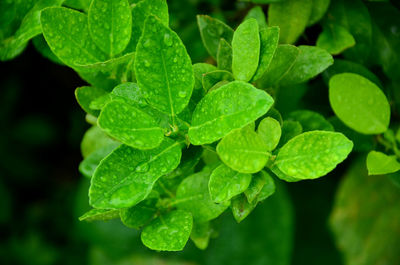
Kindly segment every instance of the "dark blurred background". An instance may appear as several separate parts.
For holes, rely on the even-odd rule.
[[[87,199],[88,180],[79,175],[78,165],[82,158],[80,152],[80,141],[85,131],[89,126],[85,121],[85,115],[75,100],[74,89],[85,84],[72,69],[54,63],[43,57],[30,44],[24,53],[12,61],[1,63],[0,90],[0,264],[25,264],[36,265],[59,264],[210,264],[292,264],[296,265],[307,264],[341,265],[342,261],[327,227],[327,219],[331,209],[340,173],[346,168],[346,164],[340,166],[336,173],[319,180],[279,185],[277,194],[253,213],[242,224],[236,224],[229,212],[220,219],[220,237],[211,240],[209,249],[203,251],[197,250],[190,242],[183,253],[156,253],[148,251],[141,244],[138,232],[124,227],[120,222],[79,223],[77,219],[88,208]],[[195,20],[195,14],[209,14],[227,21],[233,26],[246,14],[249,5],[242,5],[229,0],[189,1],[170,0],[169,5],[171,16],[171,26],[183,39],[195,63],[207,59],[207,54],[202,45]],[[316,41],[311,39],[301,39],[304,43]],[[318,28],[309,28],[309,32],[321,30]]]

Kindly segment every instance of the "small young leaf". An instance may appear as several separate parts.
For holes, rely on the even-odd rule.
[[[157,211],[156,204],[158,197],[156,193],[152,191],[147,198],[147,199],[132,207],[123,209],[120,210],[120,215],[122,223],[126,226],[130,228],[138,229],[144,226],[150,222],[156,215]],[[152,196],[153,193],[156,196]]]
[[[319,35],[316,43],[317,47],[327,50],[330,54],[335,55],[339,54],[348,48],[355,46],[355,39],[348,30],[344,27],[340,25],[333,23],[326,23],[323,28],[323,32]]]
[[[231,71],[232,71],[232,48],[230,44],[224,39],[221,39],[219,43],[217,54],[217,61],[218,69],[222,70]]]
[[[281,171],[287,175],[299,180],[308,179],[314,179],[325,175],[331,171],[348,156],[353,147],[353,143],[349,140],[341,133],[321,131],[310,131],[297,136],[288,141],[280,150],[275,161],[275,163]]]
[[[259,173],[263,174],[266,180],[266,182],[259,193],[257,198],[257,202],[260,202],[266,199],[272,195],[273,194],[274,194],[276,189],[274,180],[271,176],[270,174],[265,171],[262,171]]]
[[[169,26],[169,21],[168,6],[166,0],[143,0],[136,3],[132,4],[132,34],[131,39],[126,50],[127,51],[135,51],[138,41],[142,34],[146,18],[150,15],[156,16],[165,26]]]
[[[204,90],[203,85],[203,78],[204,74],[217,70],[217,69],[214,65],[203,63],[198,63],[193,65],[194,76],[195,78],[195,82],[191,99],[191,105],[197,105],[198,102],[203,98],[207,91]]]
[[[232,43],[232,71],[234,76],[236,80],[248,82],[253,77],[257,69],[259,61],[260,53],[260,40],[258,24],[257,20],[251,18],[241,23],[234,33]]]
[[[377,134],[385,132],[388,128],[390,120],[390,105],[384,93],[373,83],[367,79],[359,75],[351,73],[342,73],[332,77],[329,82],[329,98],[331,106],[337,116],[348,126],[359,133],[368,134]]]
[[[140,149],[151,149],[159,146],[163,139],[164,138],[163,129],[159,127],[152,117],[139,109],[121,101],[116,100],[109,103],[103,108],[98,119],[98,126],[109,135],[117,139],[123,143],[132,147]]]
[[[209,72],[203,75],[203,79],[202,81],[204,90],[208,92],[213,87],[218,83],[221,81],[227,81],[228,83],[234,80],[234,79],[233,75],[229,72],[224,70],[214,70],[216,71]]]
[[[211,143],[223,137],[234,129],[240,128],[260,117],[267,112],[273,103],[273,99],[266,92],[257,89],[250,84],[238,81],[236,81],[222,86],[216,90],[211,91],[201,100],[194,111],[192,118],[192,125],[189,129],[189,138],[192,144],[199,145],[207,143]]]
[[[74,67],[78,64],[83,65],[106,61],[107,59],[106,55],[97,47],[91,38],[89,33],[87,16],[84,14],[67,8],[59,7],[54,7],[43,10],[40,18],[44,36],[51,49],[58,58],[64,63],[69,66]]]
[[[264,28],[260,30],[259,35],[260,33],[260,58],[258,67],[251,81],[255,81],[262,77],[265,72],[268,68],[272,60],[276,50],[278,46],[279,34],[279,27],[267,27],[269,28]]]
[[[294,43],[298,38],[304,31],[309,21],[312,12],[313,0],[287,0],[277,3],[273,3],[269,6],[268,17],[270,26],[279,26],[280,30],[280,42],[290,44]]]
[[[130,41],[132,26],[132,16],[128,0],[92,0],[88,13],[88,23],[90,35],[98,47],[112,58],[117,54],[121,53],[126,47]]]
[[[252,18],[256,19],[258,23],[260,30],[263,28],[267,27],[267,23],[266,18],[261,6],[255,6],[251,9],[250,9],[245,18],[245,20]]]
[[[187,105],[191,96],[194,84],[194,79],[193,70],[190,58],[182,42],[176,33],[164,25],[160,20],[153,16],[149,16],[146,21],[142,36],[139,41],[136,52],[135,71],[139,87],[145,92],[149,104],[161,111],[174,116],[180,113]]]
[[[116,149],[100,163],[96,170],[92,179],[89,191],[89,201],[90,205],[96,208],[123,208],[132,207],[147,197],[158,178],[174,170],[179,164],[181,156],[181,150],[180,143],[174,141],[167,138],[155,149],[145,151],[134,149],[126,145],[122,145]]]
[[[371,175],[380,175],[392,173],[396,172],[400,170],[400,163],[397,161],[396,156],[392,155],[392,156],[387,155],[381,152],[373,151],[372,151],[368,153],[367,160],[367,164],[368,174]]]
[[[292,112],[288,115],[288,119],[291,120],[297,121],[302,125],[303,131],[304,132],[317,130],[328,131],[334,131],[332,124],[331,124],[320,114],[316,112],[308,110],[298,110],[293,112]]]
[[[204,222],[198,223],[200,222],[194,222],[190,238],[193,242],[199,249],[204,250],[207,248],[211,234],[212,230],[210,226],[210,222]]]
[[[141,239],[144,245],[151,249],[161,251],[179,251],[183,249],[187,242],[189,238],[192,229],[193,221],[192,215],[189,212],[181,210],[176,210],[160,216],[151,223],[144,228],[141,234]]]
[[[245,219],[255,208],[257,204],[257,202],[253,203],[249,203],[247,200],[246,196],[244,194],[240,194],[232,199],[232,207],[231,205],[233,215],[236,221],[239,223]]]
[[[298,48],[292,45],[279,45],[276,50],[271,62],[268,68],[260,80],[259,79],[262,88],[268,88],[273,86],[277,84],[282,77],[288,72],[295,62],[300,52]]]
[[[75,91],[75,95],[76,99],[83,110],[89,114],[90,114],[96,117],[98,116],[100,112],[98,110],[94,110],[90,108],[90,103],[94,100],[103,96],[106,95],[106,91],[100,88],[89,86],[84,86],[82,87],[77,87]]]
[[[101,220],[99,221],[106,221],[114,219],[119,218],[119,210],[101,209],[91,209],[91,210],[87,212],[79,218],[79,221],[87,221],[89,222]]]
[[[215,59],[217,58],[217,54],[219,43],[221,38],[225,39],[229,43],[233,42],[232,41],[234,31],[227,25],[221,21],[217,19],[204,15],[197,15],[197,21],[203,43],[209,54]]]
[[[293,65],[285,75],[280,81],[279,84],[284,86],[302,83],[307,81],[312,78],[313,78],[333,64],[333,59],[331,55],[326,51],[317,47],[303,45],[298,47],[300,52],[296,60]]]
[[[233,197],[241,193],[247,189],[250,183],[252,178],[250,174],[244,174],[233,170],[227,166],[223,164],[219,165],[211,174],[209,182],[209,190],[211,198],[214,202],[219,203],[229,200]]]
[[[204,171],[192,175],[184,179],[178,187],[176,194],[176,204],[177,208],[191,212],[195,221],[200,222],[205,222],[217,218],[221,214],[228,208],[230,203],[229,201],[218,204],[214,203],[210,196],[208,187],[210,172]]]
[[[238,172],[245,173],[255,173],[261,170],[266,164],[271,154],[268,151],[268,147],[259,134],[258,134],[252,129],[245,127],[245,128],[234,130],[220,141],[217,146],[217,152],[221,160],[227,165]]]
[[[257,200],[258,201],[259,196],[262,190],[263,192],[263,198],[268,192],[268,191],[272,190],[271,187],[274,183],[272,177],[265,171],[263,170],[253,175],[252,180],[249,186],[245,191],[244,193],[249,203],[252,204]],[[267,185],[266,189],[263,187]]]
[[[275,149],[278,144],[281,137],[282,132],[280,123],[276,120],[270,117],[267,117],[262,120],[259,124],[257,130],[258,135],[263,139],[267,147],[266,151],[271,151]]]

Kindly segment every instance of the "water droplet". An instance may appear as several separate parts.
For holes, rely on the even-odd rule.
[[[184,98],[186,96],[187,92],[185,91],[179,91],[178,95],[179,97]]]
[[[175,64],[178,60],[176,56],[173,60],[173,61]]]
[[[151,66],[150,65],[149,61],[145,60],[144,63],[145,66],[147,67]]]
[[[148,163],[142,163],[144,164],[140,164],[136,167],[135,171],[141,173],[147,172],[149,170],[149,166]]]
[[[172,39],[170,35],[171,34],[166,33],[165,35],[164,33],[164,38],[163,38],[165,45],[170,46],[172,46],[173,42],[172,44]]]
[[[143,44],[143,46],[147,48],[148,47],[150,46],[151,42],[150,38],[149,40],[148,38]]]

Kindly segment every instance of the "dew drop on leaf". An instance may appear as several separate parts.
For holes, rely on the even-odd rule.
[[[170,35],[171,34],[166,33],[165,35],[164,33],[164,37],[163,40],[165,44],[165,45],[170,46],[172,46],[173,42],[172,44],[172,39]]]

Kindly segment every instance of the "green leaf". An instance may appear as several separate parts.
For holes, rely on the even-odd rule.
[[[313,78],[333,64],[333,59],[331,55],[326,51],[317,47],[303,45],[298,47],[300,51],[299,55],[293,65],[279,82],[280,85],[290,85],[302,83],[307,81],[312,78]]]
[[[215,169],[214,169],[210,176],[209,185],[209,190],[211,198],[214,202],[219,203],[229,200],[233,197],[245,191],[248,187],[250,183],[252,178],[250,174],[244,174],[233,170],[227,166],[222,164]]]
[[[218,69],[222,70],[231,71],[232,71],[232,48],[230,44],[224,39],[221,39],[219,43],[217,54],[217,61]]]
[[[266,18],[261,6],[255,6],[251,9],[250,9],[245,18],[245,20],[252,18],[256,19],[258,23],[260,30],[265,27],[267,27],[267,23]]]
[[[194,76],[195,78],[195,82],[191,99],[191,103],[190,105],[194,106],[203,98],[207,91],[204,90],[203,85],[203,78],[204,74],[217,70],[217,69],[214,65],[203,63],[198,63],[193,65]]]
[[[161,111],[174,116],[180,113],[187,105],[191,96],[194,84],[194,79],[193,70],[190,58],[182,42],[176,33],[167,27],[159,20],[153,16],[149,16],[146,21],[142,36],[139,41],[136,52],[135,69],[136,76],[139,86],[144,92],[150,105]]]
[[[197,15],[197,21],[203,43],[209,54],[215,59],[217,58],[217,54],[219,43],[221,38],[225,39],[229,43],[233,42],[232,41],[234,31],[227,25],[221,21],[217,19],[204,15]]]
[[[98,119],[98,126],[109,135],[117,139],[123,143],[132,147],[140,149],[151,149],[160,145],[164,138],[163,129],[159,127],[152,117],[139,109],[121,101],[116,100],[109,103],[103,108]]]
[[[127,53],[122,56],[110,59],[103,62],[92,63],[88,64],[76,64],[75,67],[78,71],[87,71],[91,72],[93,71],[97,72],[100,71],[105,73],[109,72],[113,72],[117,67],[125,64],[126,66],[125,67],[129,68],[128,64],[132,64],[135,58],[135,53]]]
[[[334,129],[332,125],[320,114],[316,112],[308,110],[298,110],[293,112],[292,112],[288,115],[288,119],[292,120],[297,121],[302,125],[303,131],[304,132],[317,130],[328,131],[334,131]]]
[[[236,80],[248,82],[254,75],[258,67],[259,60],[260,54],[260,42],[259,29],[257,20],[252,18],[248,19],[241,23],[234,33],[232,41],[232,71],[234,76]]]
[[[280,140],[278,147],[280,148],[281,147],[291,139],[296,136],[301,134],[303,131],[302,125],[297,121],[293,121],[288,120],[284,121],[281,128],[282,130],[282,132]]]
[[[90,35],[98,47],[112,58],[117,54],[121,53],[125,49],[129,42],[131,37],[132,23],[132,16],[128,0],[92,0],[88,13],[88,24]]]
[[[263,201],[269,197],[274,194],[276,189],[274,180],[271,176],[270,174],[265,171],[262,171],[259,173],[263,174],[266,181],[258,195],[257,200],[259,202]],[[249,198],[248,196],[247,198]]]
[[[86,177],[91,178],[93,175],[95,170],[101,161],[102,160],[116,148],[121,144],[118,143],[112,143],[105,146],[99,148],[86,157],[79,165],[79,171]]]
[[[216,218],[226,210],[229,206],[229,201],[219,204],[214,203],[210,196],[208,187],[210,172],[208,171],[204,171],[192,175],[186,178],[182,181],[178,187],[176,194],[176,204],[177,208],[191,212],[195,221],[198,222],[205,222]]]
[[[106,56],[95,44],[91,38],[89,33],[87,16],[84,14],[67,8],[59,7],[52,7],[42,11],[40,19],[43,31],[43,34],[52,51],[62,62],[71,67],[74,67],[78,64],[83,65],[106,61],[107,60]]]
[[[231,209],[232,207],[232,213],[236,221],[239,223],[245,219],[255,208],[257,206],[257,202],[253,203],[249,203],[245,195],[241,194],[232,199],[232,204]]]
[[[238,81],[227,84],[219,88],[208,93],[199,103],[193,113],[192,120],[192,125],[189,129],[189,138],[192,144],[199,145],[207,143],[211,143],[223,137],[234,129],[241,128],[265,114],[273,103],[273,99],[265,92],[257,89],[250,84]]]
[[[49,7],[60,6],[63,1],[61,0],[37,0],[30,10],[26,13],[14,35],[2,40],[0,35],[0,60],[4,61],[12,59],[21,53],[26,47],[30,39],[31,39],[40,34],[42,30],[40,23],[40,18],[42,10]],[[13,6],[19,9],[18,2]],[[29,9],[29,4],[24,1],[23,4],[27,5]]]
[[[109,137],[102,131],[96,126],[93,126],[87,130],[84,135],[80,147],[83,158],[85,158],[98,149],[114,143],[116,143],[116,141],[115,141]]]
[[[316,43],[317,47],[327,50],[330,54],[335,55],[342,53],[345,50],[349,48],[354,46],[356,42],[353,36],[346,28],[340,25],[333,23],[330,24],[326,23],[323,28],[323,32],[319,35]]]
[[[363,159],[359,159],[343,177],[335,197],[335,203],[331,214],[329,220],[330,227],[333,232],[336,244],[343,254],[345,264],[359,265],[380,264],[398,264],[400,257],[400,236],[399,238],[400,224],[398,221],[400,217],[400,211],[399,207],[400,195],[399,189],[385,177],[368,176]]]
[[[122,145],[116,149],[100,163],[94,174],[89,191],[89,199],[90,205],[96,208],[125,208],[133,206],[147,197],[158,178],[174,170],[179,164],[181,157],[181,152],[180,143],[166,138],[159,147],[146,151],[134,149],[126,145]]]
[[[331,3],[328,17],[332,22],[340,25],[346,28],[355,39],[356,45],[345,52],[345,56],[356,60],[360,62],[364,62],[368,57],[370,53],[371,49],[372,37],[372,33],[371,18],[367,8],[361,0],[354,0],[350,1],[344,0],[336,0]]]
[[[327,11],[329,7],[331,0],[312,0],[312,8],[310,17],[308,21],[308,26],[312,25],[316,23],[323,18]]]
[[[92,209],[80,217],[79,216],[79,221],[86,221],[90,222],[95,221],[106,221],[114,219],[119,218],[119,210],[99,209]]]
[[[287,0],[277,3],[273,3],[269,6],[268,17],[270,26],[279,26],[280,30],[280,42],[290,44],[294,43],[304,31],[309,22],[310,17],[312,12],[313,0]]]
[[[203,82],[202,80],[204,90],[207,91],[208,91],[218,83],[222,81],[226,81],[229,83],[230,81],[234,81],[234,77],[233,76],[230,72],[223,70],[217,70],[213,71],[203,74]]]
[[[166,0],[143,0],[131,5],[132,9],[132,35],[131,40],[126,50],[129,51],[136,51],[136,46],[142,34],[146,18],[150,15],[156,16],[165,26],[169,26],[169,21],[168,6]]]
[[[75,95],[76,99],[83,110],[89,114],[90,114],[96,117],[98,116],[100,112],[98,110],[94,110],[90,108],[90,103],[94,100],[103,96],[106,94],[106,91],[100,88],[95,87],[91,86],[85,86],[81,87],[77,87],[75,91]]]
[[[282,132],[280,123],[276,120],[270,117],[267,117],[262,120],[259,124],[257,130],[257,132],[261,139],[263,140],[267,147],[266,151],[270,151],[274,150],[277,146],[281,137]]]
[[[268,195],[268,193],[272,194],[271,190],[275,191],[275,187],[274,182],[271,176],[265,171],[263,170],[253,175],[252,180],[249,186],[245,191],[244,193],[249,203],[252,204],[261,199],[265,199],[266,195]],[[261,197],[260,199],[260,195],[264,195]],[[272,188],[273,185],[273,190]]]
[[[400,164],[397,160],[396,156],[392,155],[387,155],[381,152],[373,151],[372,151],[368,153],[367,160],[367,164],[368,174],[371,175],[380,175],[392,173],[396,172],[400,170]]]
[[[261,136],[248,127],[245,128],[234,130],[220,141],[217,146],[217,152],[221,160],[227,165],[238,172],[245,173],[255,173],[261,170],[266,164],[271,154],[268,151],[268,147]]]
[[[276,50],[271,62],[268,68],[262,77],[259,81],[261,85],[261,87],[266,88],[272,87],[277,84],[290,69],[294,64],[300,52],[298,48],[292,45],[279,45]]]
[[[260,55],[259,64],[255,73],[251,81],[255,81],[261,78],[268,68],[272,60],[276,50],[278,46],[279,34],[279,27],[267,27],[269,28],[264,28],[260,30],[259,35],[260,33]]]
[[[321,131],[313,131],[311,132],[306,132],[295,137],[288,141],[280,150],[275,161],[275,163],[281,171],[287,175],[300,180],[318,178],[325,175],[331,171],[348,156],[353,147],[353,143],[349,140],[341,133]]]
[[[204,250],[207,248],[211,234],[212,230],[210,226],[210,222],[201,222],[203,223],[194,222],[190,238],[196,246],[198,248],[202,250]]]
[[[138,229],[146,225],[156,216],[157,212],[156,204],[158,200],[158,197],[156,193],[152,191],[147,198],[147,199],[132,207],[123,209],[120,210],[120,215],[122,223],[126,226],[130,228]]]
[[[179,251],[183,249],[187,242],[189,238],[192,229],[193,221],[192,216],[188,211],[176,210],[160,216],[147,226],[143,230],[141,234],[141,239],[144,245],[151,249],[161,251]]]
[[[43,35],[41,35],[34,37],[32,40],[32,42],[37,51],[44,57],[57,64],[62,65],[64,65],[63,64],[59,58],[50,50],[50,48],[44,38]]]
[[[368,134],[377,134],[385,132],[388,128],[390,120],[390,106],[384,93],[373,83],[367,79],[359,75],[351,73],[342,73],[332,77],[329,82],[329,98],[331,106],[337,116],[348,126],[359,133]]]
[[[238,225],[229,213],[224,215],[218,220],[220,224],[218,231],[218,237],[213,239],[205,254],[201,255],[203,257],[199,264],[211,265],[230,264],[228,265],[260,264],[288,265],[292,264],[293,250],[294,216],[290,197],[283,183],[279,183],[276,193],[267,200],[257,206],[249,217]]]

